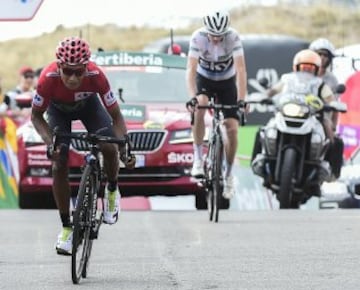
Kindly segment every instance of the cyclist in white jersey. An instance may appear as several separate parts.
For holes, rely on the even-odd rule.
[[[218,11],[207,14],[203,19],[204,26],[193,33],[190,42],[187,67],[187,74],[186,78],[189,96],[192,98],[187,104],[189,111],[194,112],[194,123],[192,128],[194,139],[194,162],[191,174],[196,177],[200,177],[204,175],[203,166],[203,140],[205,133],[204,110],[196,110],[196,105],[207,105],[209,100],[207,94],[216,94],[218,103],[234,105],[245,98],[247,90],[247,75],[243,47],[238,32],[230,27],[230,18],[228,12]],[[226,164],[224,189],[223,196],[229,199],[235,194],[233,183],[232,168],[237,148],[237,135],[239,122],[237,109],[224,111],[224,122],[227,137],[225,146]]]

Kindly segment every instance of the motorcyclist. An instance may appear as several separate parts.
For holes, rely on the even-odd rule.
[[[283,75],[278,83],[268,90],[268,96],[271,97],[277,94],[285,92],[304,92],[308,94],[312,94],[321,98],[325,103],[329,103],[335,100],[334,92],[331,89],[318,75],[321,65],[321,59],[319,55],[313,51],[308,49],[299,51],[294,57],[293,62],[293,72]],[[332,143],[334,139],[333,125],[328,115],[322,121],[327,136]]]
[[[315,52],[308,49],[299,51],[294,57],[293,62],[293,72],[285,74],[281,77],[280,81],[267,91],[267,96],[272,97],[281,93],[289,92],[311,94],[319,97],[327,104],[335,100],[334,94],[330,87],[317,75],[321,66],[321,57]],[[333,125],[330,114],[325,114],[321,121],[323,125],[325,132],[331,143],[329,151],[333,153],[334,136]],[[260,131],[256,135],[252,158],[253,161],[257,154],[261,152]],[[334,174],[337,178],[342,164],[334,164],[333,160],[328,160],[332,168]]]
[[[310,43],[309,48],[317,53],[321,58],[321,65],[319,69],[318,76],[323,79],[324,82],[331,88],[333,92],[336,92],[336,88],[338,84],[338,80],[331,70],[332,65],[332,61],[335,55],[335,50],[334,46],[328,39],[322,38],[318,38]]]
[[[335,55],[335,48],[333,44],[329,40],[325,38],[318,38],[310,43],[309,48],[319,54],[321,58],[321,65],[319,69],[318,76],[331,88],[334,93],[336,98],[338,97],[336,93],[338,84],[339,84],[338,80],[331,70],[332,65],[332,61]],[[338,113],[334,112],[332,115],[333,129],[336,130],[338,119]]]

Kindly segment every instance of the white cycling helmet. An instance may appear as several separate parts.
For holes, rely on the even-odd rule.
[[[224,11],[214,11],[204,16],[203,20],[205,28],[209,34],[220,36],[227,32],[228,29],[230,24],[230,17],[228,12]]]
[[[319,38],[310,43],[309,49],[314,50],[312,51],[326,50],[329,52],[331,57],[334,57],[335,55],[335,48],[334,46],[328,39],[324,38]]]

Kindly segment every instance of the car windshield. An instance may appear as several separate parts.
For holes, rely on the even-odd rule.
[[[188,100],[187,95],[185,79],[185,69],[155,67],[145,66],[147,67],[138,66],[136,67],[109,67],[104,69],[105,73],[110,81],[110,85],[115,94],[120,95],[125,102],[126,103],[184,103]]]

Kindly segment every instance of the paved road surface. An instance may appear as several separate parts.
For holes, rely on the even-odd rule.
[[[101,229],[100,237],[95,244],[89,272],[89,278],[81,281],[81,285],[77,286],[72,285],[70,273],[70,258],[56,255],[53,247],[59,228],[59,219],[55,210],[0,210],[1,241],[0,262],[0,289],[53,289],[138,289],[261,289],[360,289],[360,211],[353,210],[323,211],[231,211],[221,212],[219,224],[208,223],[206,211],[141,211],[123,212],[119,223],[113,226],[104,225]]]

